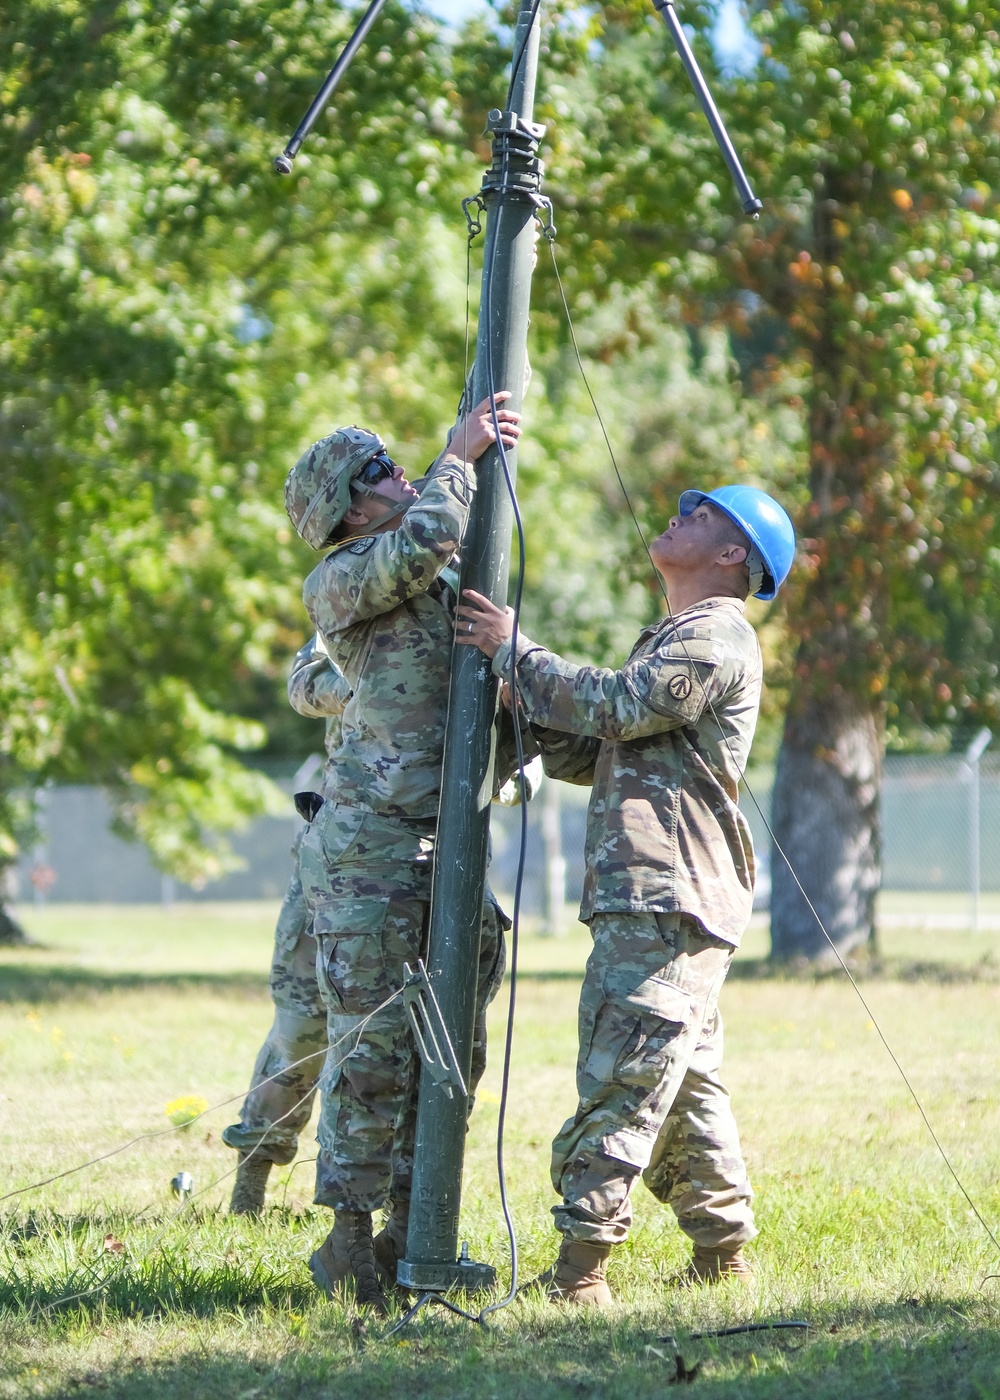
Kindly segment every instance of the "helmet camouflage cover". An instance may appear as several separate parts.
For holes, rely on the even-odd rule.
[[[323,549],[350,506],[350,483],[356,472],[375,455],[385,450],[385,444],[377,434],[354,425],[336,429],[310,446],[289,472],[285,486],[285,504],[287,513],[298,534],[314,549]]]

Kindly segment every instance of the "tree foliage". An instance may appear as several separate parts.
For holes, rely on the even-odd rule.
[[[281,675],[307,624],[297,594],[309,555],[293,538],[282,508],[282,478],[302,446],[337,421],[372,420],[426,461],[460,383],[461,287],[452,270],[460,243],[441,221],[455,203],[464,155],[449,105],[436,23],[390,5],[374,45],[354,64],[335,109],[288,181],[275,179],[269,163],[301,115],[351,23],[346,11],[311,2],[83,3],[30,0],[8,16],[2,36],[3,251],[0,263],[0,654],[0,828],[7,858],[31,825],[26,790],[51,780],[103,782],[116,798],[122,829],[141,835],[163,867],[194,881],[219,873],[227,853],[210,835],[265,807],[275,791],[238,757],[266,737],[247,714]]]
[[[553,177],[563,185],[564,227],[577,252],[573,276],[578,297],[611,301],[619,287],[644,283],[665,316],[674,304],[688,323],[726,326],[748,390],[802,408],[809,449],[797,492],[763,463],[761,485],[773,481],[799,508],[802,559],[787,593],[787,624],[797,652],[788,675],[790,704],[776,792],[776,826],[816,904],[844,947],[868,934],[878,880],[878,772],[882,742],[920,742],[934,729],[960,736],[964,725],[997,719],[1000,696],[991,646],[1000,618],[997,608],[998,194],[1000,190],[996,13],[960,2],[833,5],[760,0],[746,7],[764,51],[753,75],[715,87],[767,212],[757,225],[739,219],[728,181],[664,34],[638,4],[590,10],[583,48],[571,53],[547,94],[552,110],[568,112],[588,140],[557,143]],[[771,927],[787,934],[782,951],[814,950],[822,942],[805,901],[790,880],[790,903],[777,906]],[[706,6],[685,8],[702,64],[712,74]]]
[[[807,557],[793,595],[793,627],[800,644],[795,697],[839,688],[870,699],[896,730],[958,721],[966,710],[991,721],[1000,714],[997,666],[987,657],[997,624],[995,547],[1000,540],[998,463],[1000,130],[996,17],[962,4],[770,5],[754,6],[756,30],[766,44],[763,71],[740,95],[744,124],[754,130],[754,162],[773,190],[770,218],[728,249],[730,271],[788,324],[810,369],[810,502],[804,521]]]

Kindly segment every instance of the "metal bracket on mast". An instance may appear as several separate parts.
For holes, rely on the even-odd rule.
[[[440,1085],[450,1099],[456,1089],[462,1098],[468,1098],[468,1090],[464,1079],[436,997],[428,979],[423,961],[418,959],[416,972],[404,963],[403,1000],[421,1060],[436,1083]]]

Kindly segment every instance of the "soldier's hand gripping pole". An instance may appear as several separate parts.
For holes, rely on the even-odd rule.
[[[741,200],[744,213],[756,218],[763,208],[762,202],[755,196],[693,52],[675,9],[675,0],[653,0],[654,5],[666,23],[696,92],[713,134],[728,166]]]
[[[277,173],[285,175],[291,173],[293,161],[306,137],[312,128],[356,53],[385,4],[387,0],[372,0],[365,13],[283,152],[274,158],[273,164]]]

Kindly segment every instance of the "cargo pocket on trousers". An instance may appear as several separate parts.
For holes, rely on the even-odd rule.
[[[596,1082],[649,1092],[655,1090],[691,1020],[690,998],[678,989],[660,983],[654,995],[635,995],[635,991],[622,999],[608,998],[593,1009],[586,1071]],[[581,1014],[581,1043],[584,1020]]]
[[[352,854],[361,837],[368,814],[359,809],[340,807],[333,803],[324,803],[315,821],[305,827],[299,851],[299,876],[306,901],[311,906],[327,901],[333,894],[335,874],[348,856]]]
[[[327,901],[314,915],[313,929],[319,949],[317,967],[328,1004],[341,1013],[354,1016],[369,1015],[402,987],[404,962],[414,963],[421,952],[424,904],[414,899],[351,899]]]

